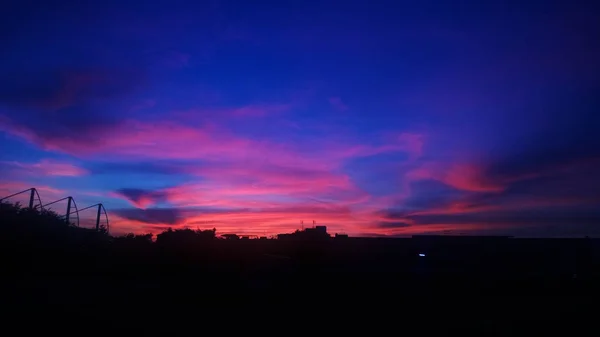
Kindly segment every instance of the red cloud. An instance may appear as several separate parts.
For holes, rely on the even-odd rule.
[[[239,233],[261,235],[271,235],[289,232],[300,228],[303,222],[305,226],[312,226],[313,220],[320,225],[327,225],[330,233],[342,232],[357,233],[366,228],[372,227],[372,222],[373,215],[361,213],[354,213],[347,209],[332,209],[315,206],[297,206],[295,207],[276,207],[257,211],[239,210],[234,210],[219,212],[210,212],[206,213],[190,210],[183,221],[178,225],[196,228],[211,228],[216,227],[220,233],[234,232]]]
[[[439,181],[447,185],[460,190],[474,192],[502,192],[505,188],[505,182],[500,182],[494,181],[485,176],[483,168],[479,166],[471,164],[451,164],[447,165],[434,163],[430,163],[424,165],[409,172],[405,177],[410,180],[424,180],[429,179]]]
[[[496,183],[485,177],[484,170],[474,165],[452,165],[447,174],[436,176],[437,170],[412,171],[410,179],[437,179],[456,188],[470,193],[463,197],[417,211],[409,211],[399,215],[387,215],[379,210],[397,206],[397,199],[390,197],[373,197],[357,188],[347,176],[324,170],[310,170],[306,168],[289,168],[265,165],[251,165],[247,167],[225,166],[221,169],[210,167],[201,167],[189,172],[202,176],[204,182],[178,186],[161,191],[169,202],[178,207],[180,217],[176,223],[139,224],[138,231],[160,231],[170,226],[198,228],[217,228],[220,233],[234,232],[241,234],[269,235],[291,231],[301,227],[301,222],[308,226],[315,220],[318,224],[327,225],[331,233],[344,232],[354,235],[366,233],[373,235],[398,235],[405,236],[424,233],[440,234],[445,233],[507,233],[516,228],[520,228],[521,223],[511,223],[509,219],[519,219],[518,212],[537,208],[581,206],[585,200],[560,197],[508,197],[503,194],[506,185],[523,177],[501,179],[503,183]],[[584,203],[590,206],[596,199],[587,198]],[[467,215],[468,222],[462,223],[456,221]],[[123,220],[123,226],[132,226],[127,221]],[[503,223],[504,215],[509,215]]]
[[[456,165],[451,165],[448,170],[443,173],[439,176],[440,180],[448,185],[461,190],[476,192],[500,192],[504,190],[506,186],[501,182],[493,181],[486,177],[483,169],[479,166],[468,164],[460,164]],[[439,174],[437,172],[433,174]]]
[[[133,189],[122,189],[115,192],[115,196],[123,197],[137,207],[143,208],[153,204],[163,199],[177,206],[211,206],[245,208],[261,208],[301,203],[307,200],[319,200],[323,203],[334,203],[338,205],[350,205],[367,201],[370,196],[356,187],[345,174],[302,168],[291,168],[268,165],[242,166],[235,166],[231,165],[190,169],[190,172],[203,178],[201,183],[191,183],[156,191],[148,191]]]
[[[113,216],[111,220],[113,224],[112,228],[119,233],[132,232],[160,232],[170,227],[175,228],[195,228],[206,229],[217,228],[217,234],[232,233],[251,235],[268,236],[291,232],[302,227],[313,226],[313,219],[317,225],[327,225],[329,233],[347,233],[351,235],[358,235],[366,231],[373,235],[384,235],[407,236],[425,233],[441,233],[458,230],[456,224],[415,224],[413,220],[407,219],[407,226],[395,227],[389,227],[381,226],[383,220],[380,214],[372,212],[358,212],[343,208],[324,208],[306,205],[308,206],[284,207],[275,207],[262,210],[226,210],[219,212],[204,212],[191,209],[179,211],[182,217],[177,224],[161,223],[155,223],[151,224]],[[458,227],[461,232],[482,231],[488,230],[493,227],[483,224],[467,224]]]
[[[185,226],[207,228],[217,227],[220,232],[244,232],[258,234],[274,234],[289,231],[300,227],[300,222],[304,221],[307,225],[314,220],[318,223],[327,225],[334,231],[344,231],[357,234],[362,229],[376,223],[378,216],[362,205],[370,196],[356,187],[346,175],[319,170],[313,170],[305,168],[291,168],[266,165],[244,167],[232,166],[201,168],[194,169],[193,173],[202,176],[202,182],[182,185],[159,191],[142,193],[146,195],[164,194],[169,203],[181,209],[182,219],[178,226]],[[159,223],[155,228],[163,228]],[[375,226],[374,231],[380,230]]]

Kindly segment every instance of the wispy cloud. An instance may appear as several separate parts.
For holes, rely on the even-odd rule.
[[[228,109],[224,110],[225,115],[230,115],[234,117],[264,117],[277,115],[288,111],[292,108],[292,104],[256,104],[254,105],[249,105],[238,108]]]
[[[70,163],[56,161],[47,159],[46,159],[33,163],[28,163],[13,161],[6,161],[0,162],[0,165],[5,166],[6,169],[13,170],[14,174],[24,175],[45,176],[60,176],[75,177],[87,175],[89,171]]]
[[[43,204],[51,200],[54,200],[62,198],[68,195],[66,191],[55,187],[44,185],[36,185],[22,181],[0,181],[0,199],[16,193],[35,187],[38,191],[42,199],[41,203]],[[19,202],[23,205],[27,205],[29,200],[29,195],[25,193],[3,200],[6,202],[14,203]],[[37,199],[36,204],[39,202]]]
[[[320,147],[307,149],[294,144],[284,144],[250,138],[241,137],[224,129],[213,126],[197,127],[187,126],[168,121],[146,122],[131,120],[121,122],[117,125],[93,126],[94,137],[89,137],[86,130],[66,136],[51,134],[39,134],[27,126],[16,123],[5,117],[0,120],[0,128],[24,139],[45,149],[67,153],[81,157],[87,157],[100,155],[118,157],[122,160],[128,158],[195,159],[233,161],[231,160],[246,161],[268,162],[284,166],[304,162],[316,167],[329,164],[349,158],[369,156],[389,152],[401,151],[418,154],[422,151],[423,140],[418,134],[402,133],[388,142],[380,145],[360,144],[351,144],[326,140],[319,143]]]
[[[452,163],[448,165],[441,163],[427,163],[407,173],[406,177],[411,180],[425,180],[430,179],[439,181],[447,185],[460,190],[475,192],[500,192],[506,188],[505,182],[499,181],[494,181],[485,175],[484,169],[473,164],[458,164]]]

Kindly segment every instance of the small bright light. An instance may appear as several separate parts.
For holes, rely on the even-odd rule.
[[[421,253],[417,254],[421,257],[425,257],[427,255],[423,253]]]

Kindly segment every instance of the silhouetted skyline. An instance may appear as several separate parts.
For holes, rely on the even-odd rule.
[[[30,4],[26,1],[2,5],[0,78],[0,197],[35,186],[48,201],[71,195],[83,206],[103,202],[111,216],[111,234],[159,232],[168,228],[217,229],[221,232],[263,236],[295,231],[305,224],[325,225],[330,232],[361,236],[402,235],[453,232],[477,235],[552,236],[600,236],[600,139],[597,135],[600,80],[600,31],[597,8],[571,1],[555,3],[513,2],[458,4],[445,1],[410,2],[380,1],[261,2],[221,1],[175,3],[171,1],[130,1],[118,4],[95,1],[56,6],[52,1]]]

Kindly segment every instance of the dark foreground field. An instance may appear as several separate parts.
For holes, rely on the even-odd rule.
[[[552,330],[559,323],[574,330],[594,321],[588,318],[594,309],[594,298],[600,287],[598,274],[597,241],[590,239],[541,240],[537,239],[447,237],[421,237],[409,239],[364,239],[354,238],[263,240],[225,240],[214,238],[212,231],[175,231],[164,234],[153,241],[147,236],[111,237],[104,234],[40,220],[39,215],[21,215],[2,218],[2,234],[0,243],[2,270],[3,310],[15,315],[56,314],[66,317],[113,317],[108,322],[117,324],[124,323],[123,317],[170,317],[194,313],[203,315],[224,306],[230,314],[236,308],[249,307],[248,315],[273,310],[280,313],[299,311],[309,316],[321,311],[332,318],[344,311],[357,316],[380,312],[395,317],[399,324],[417,324],[424,319],[439,322],[425,327],[440,329],[470,326],[506,332],[524,325]],[[350,324],[357,321],[346,317],[334,319]]]
[[[116,246],[89,251],[81,247],[24,250],[8,258],[14,264],[3,274],[5,294],[3,305],[10,305],[12,311],[30,315],[31,311],[43,316],[52,315],[81,319],[111,317],[109,323],[119,325],[129,321],[156,317],[161,324],[171,320],[178,320],[179,315],[204,315],[222,312],[227,317],[240,309],[242,316],[275,312],[286,315],[298,311],[308,316],[336,317],[346,324],[362,322],[370,315],[381,312],[392,317],[386,324],[422,325],[421,329],[485,329],[510,334],[523,328],[550,331],[559,328],[579,329],[590,322],[599,279],[584,273],[575,277],[572,272],[539,271],[514,268],[471,265],[465,266],[435,265],[435,260],[411,256],[411,249],[393,248],[410,242],[377,240],[348,240],[348,242],[300,247],[278,242],[229,242],[217,241],[195,252],[150,246],[135,252],[121,252]],[[354,315],[363,316],[357,322]],[[422,323],[432,319],[434,324]]]

